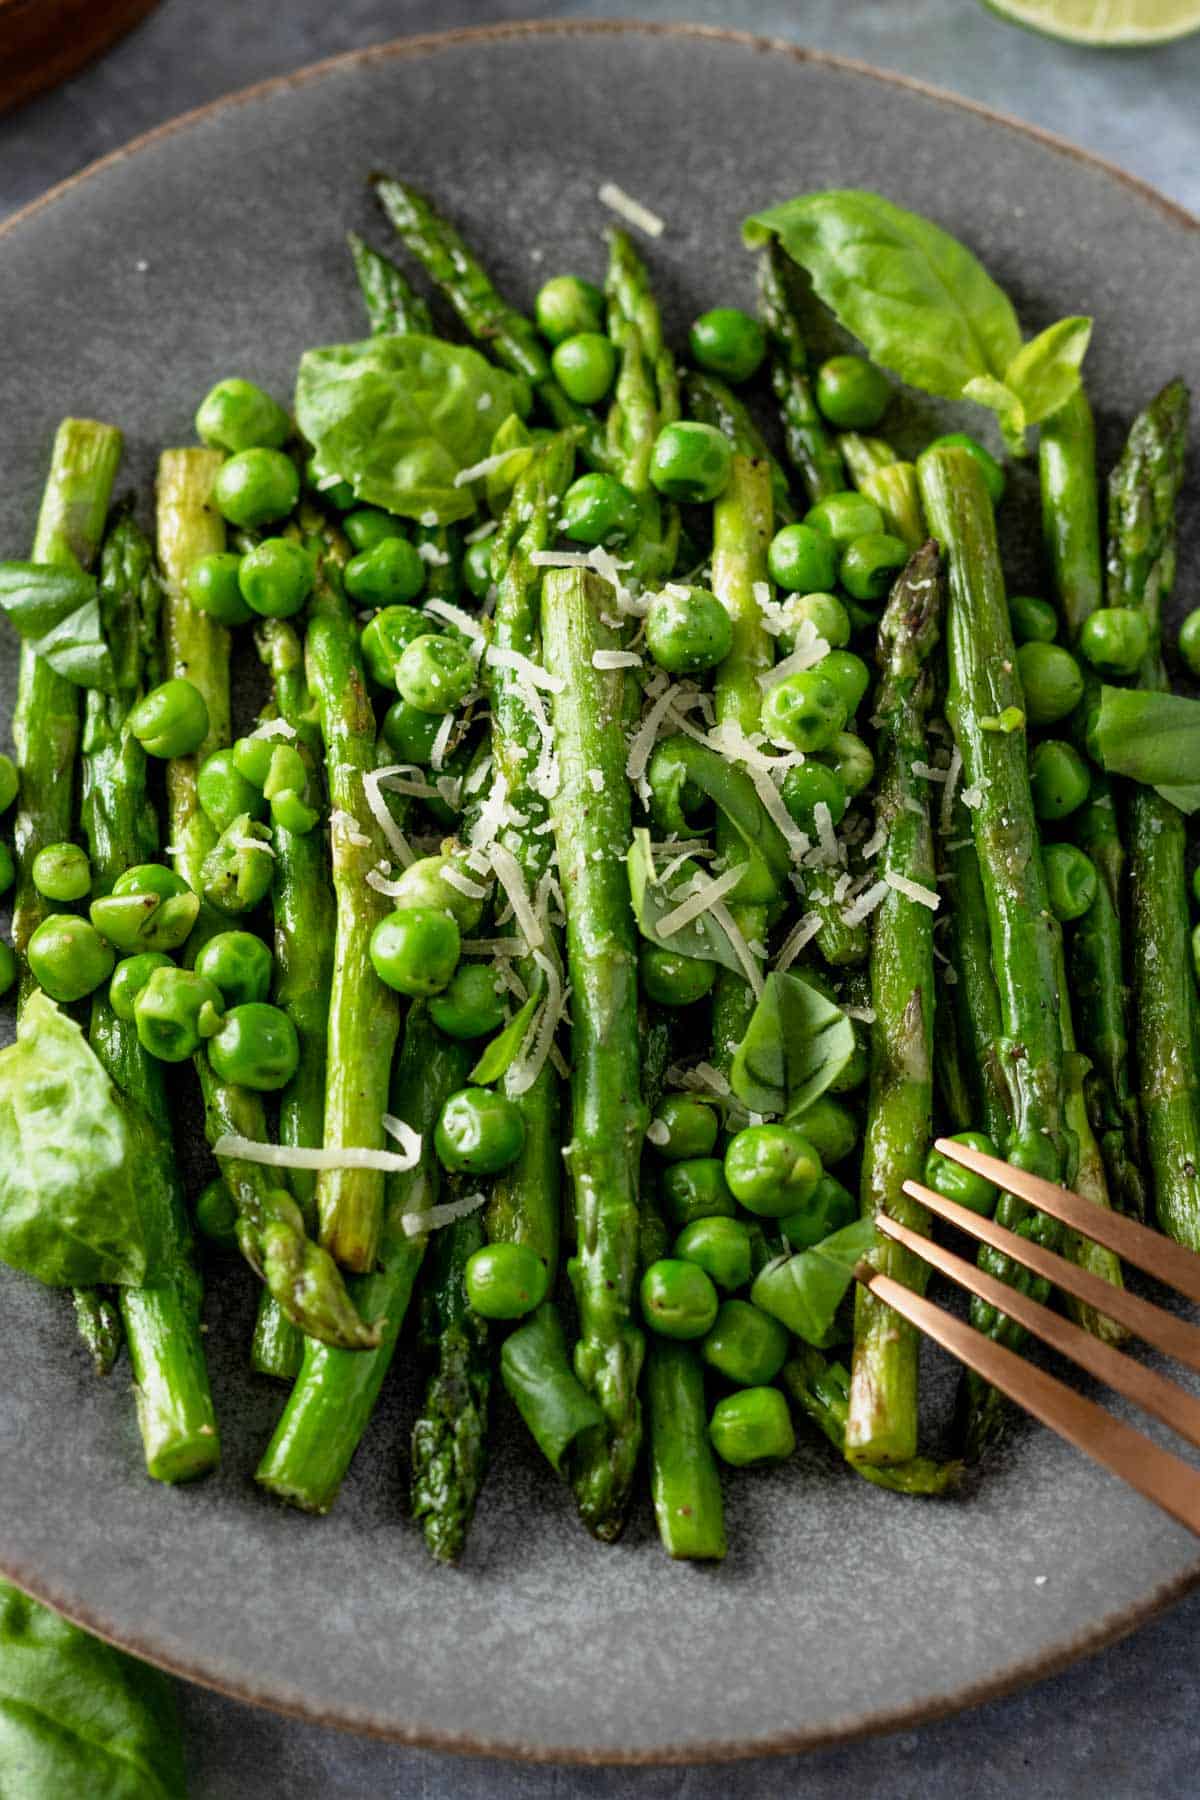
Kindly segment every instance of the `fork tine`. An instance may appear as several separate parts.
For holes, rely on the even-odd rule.
[[[1053,1431],[1112,1472],[1191,1531],[1200,1536],[1200,1474],[1106,1410],[899,1283],[863,1262],[855,1269],[856,1278],[886,1304],[949,1351]]]
[[[878,1230],[901,1244],[962,1287],[995,1306],[1035,1335],[1196,1445],[1200,1447],[1200,1400],[1157,1372],[1131,1359],[1031,1298],[886,1215],[879,1214],[876,1221]]]
[[[1200,1328],[1121,1288],[1116,1288],[1093,1273],[975,1213],[913,1180],[904,1184],[904,1191],[938,1216],[1049,1280],[1055,1287],[1078,1298],[1131,1330],[1146,1342],[1200,1372]]]
[[[942,1137],[934,1145],[940,1153],[1021,1198],[1044,1213],[1067,1224],[1196,1301],[1200,1301],[1200,1256],[1157,1232],[1088,1201],[1058,1185],[1018,1169],[1000,1159]]]

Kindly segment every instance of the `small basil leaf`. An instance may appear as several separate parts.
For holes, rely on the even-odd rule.
[[[768,975],[746,1032],[734,1056],[729,1079],[734,1093],[750,1111],[767,1114],[798,1115],[812,1105],[846,1068],[856,1051],[853,1027],[843,1010],[800,978],[788,973]]]
[[[870,1252],[876,1237],[874,1220],[860,1219],[845,1227],[811,1249],[773,1260],[757,1275],[751,1290],[752,1302],[784,1324],[793,1334],[820,1349],[838,1341],[837,1312],[852,1282],[855,1264]]]
[[[469,1081],[476,1085],[490,1085],[501,1079],[520,1051],[542,997],[544,982],[540,977],[527,999],[499,1033],[489,1041],[469,1076]]]
[[[974,377],[963,389],[963,397],[995,413],[1007,449],[1013,455],[1022,456],[1026,453],[1025,434],[1027,422],[1023,405],[1019,397],[1006,383],[991,376]]]
[[[543,1303],[526,1323],[506,1337],[501,1352],[501,1372],[505,1387],[541,1450],[556,1471],[561,1471],[563,1457],[580,1436],[589,1431],[603,1429],[604,1419],[598,1405],[582,1386],[571,1365],[557,1308],[550,1302]]]
[[[743,880],[731,899],[749,904],[763,904],[778,896],[787,882],[791,863],[786,840],[766,811],[749,775],[715,750],[681,734],[663,740],[656,746],[646,771],[651,792],[651,813],[665,832],[688,829],[681,802],[685,788],[690,785],[711,800],[744,844],[748,864]]]
[[[10,562],[0,565],[0,603],[22,638],[60,674],[78,686],[115,691],[115,677],[111,655],[104,637],[96,578],[71,566]]]
[[[1020,399],[1027,425],[1036,425],[1056,411],[1068,401],[1080,385],[1080,369],[1090,341],[1093,321],[1089,318],[1077,316],[1061,319],[1024,345],[1005,370],[1004,383]]]
[[[1103,685],[1094,741],[1104,770],[1151,786],[1182,811],[1188,814],[1200,808],[1200,701],[1172,693],[1112,687]]]
[[[727,934],[711,912],[703,912],[681,931],[663,935],[659,929],[660,921],[680,904],[676,886],[670,890],[656,883],[649,831],[635,830],[627,856],[627,861],[632,907],[641,934],[651,942],[692,959],[712,962],[743,975],[743,967]]]

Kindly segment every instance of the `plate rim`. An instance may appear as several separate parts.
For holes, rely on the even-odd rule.
[[[76,1597],[60,1593],[54,1583],[0,1555],[0,1575],[104,1641],[178,1677],[242,1703],[304,1721],[410,1747],[475,1757],[538,1764],[633,1767],[712,1764],[792,1755],[920,1726],[1005,1696],[1033,1682],[1046,1679],[1127,1636],[1200,1586],[1200,1559],[1130,1607],[1103,1615],[1092,1626],[972,1683],[901,1707],[859,1712],[821,1724],[753,1740],[732,1739],[631,1749],[551,1745],[398,1725],[362,1708],[326,1710],[293,1691],[231,1682],[170,1655],[137,1634],[123,1634]],[[762,54],[782,54],[796,63],[866,77],[982,119],[1102,173],[1186,232],[1200,232],[1200,216],[1121,166],[1053,132],[918,78],[761,33],[692,22],[615,19],[519,20],[404,36],[340,53],[232,91],[179,114],[124,143],[43,192],[0,223],[0,242],[85,182],[142,152],[223,112],[313,84],[346,67],[427,57],[457,48],[543,38],[640,36],[726,43]]]

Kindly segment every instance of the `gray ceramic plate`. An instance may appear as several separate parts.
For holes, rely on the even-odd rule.
[[[673,1566],[660,1554],[643,1506],[620,1548],[602,1549],[579,1531],[566,1498],[506,1420],[464,1569],[435,1571],[400,1512],[405,1382],[393,1384],[333,1515],[314,1522],[266,1503],[250,1480],[280,1397],[243,1368],[253,1301],[250,1283],[229,1267],[210,1293],[208,1339],[228,1452],[219,1476],[175,1493],[145,1482],[125,1376],[98,1385],[83,1364],[64,1300],[6,1275],[0,1298],[0,1451],[3,1461],[0,1564],[27,1587],[141,1655],[247,1699],[411,1741],[532,1756],[619,1760],[743,1755],[799,1746],[931,1715],[1048,1669],[1124,1630],[1200,1575],[1195,1543],[1045,1433],[1022,1428],[966,1498],[932,1506],[886,1495],[856,1480],[812,1442],[782,1471],[730,1484],[730,1560],[718,1571]],[[370,168],[389,165],[424,183],[465,225],[511,291],[528,301],[541,273],[599,267],[597,182],[614,179],[669,222],[651,257],[676,332],[700,303],[749,300],[751,275],[737,229],[746,211],[810,186],[867,185],[932,214],[972,244],[1017,298],[1029,329],[1079,309],[1098,316],[1090,370],[1106,447],[1148,392],[1195,357],[1200,232],[1169,204],[1078,155],[950,99],[779,46],[697,31],[565,26],[469,34],[366,51],[201,111],[109,159],[9,224],[0,240],[0,546],[18,554],[28,537],[54,423],[68,410],[114,418],[127,432],[129,477],[148,484],[158,446],[187,438],[195,400],[221,373],[246,372],[284,393],[301,349],[362,331],[342,240],[347,226],[378,230],[362,182]],[[1194,492],[1185,583],[1198,565]]]

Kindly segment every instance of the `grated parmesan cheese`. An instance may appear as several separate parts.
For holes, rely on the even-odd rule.
[[[522,685],[527,685],[555,694],[563,692],[566,684],[561,677],[551,675],[544,667],[517,651],[492,645],[486,650],[485,659],[490,666],[511,670],[519,677]]]
[[[404,869],[416,862],[416,857],[401,829],[393,818],[380,789],[380,784],[384,779],[401,773],[412,765],[388,765],[381,769],[364,773],[362,780],[364,794],[370,811],[397,860]]]
[[[437,1204],[430,1208],[400,1215],[400,1223],[405,1236],[412,1238],[443,1227],[469,1215],[479,1209],[485,1203],[486,1195],[482,1190],[453,1200]]]
[[[887,833],[885,827],[881,824],[877,824],[872,834],[862,848],[862,855],[864,860],[870,860],[877,856],[887,842]]]
[[[723,928],[727,935],[756,999],[762,996],[764,984],[759,965],[744,935],[723,901],[718,900],[711,903],[710,908],[714,918]]]
[[[698,872],[693,876],[688,897],[660,918],[657,928],[659,935],[666,937],[673,936],[706,912],[714,909],[741,881],[744,870],[739,866],[727,870],[721,875],[710,880]]]
[[[415,1166],[419,1156],[420,1138],[416,1139],[417,1149],[398,1152],[354,1146],[311,1148],[270,1144],[231,1133],[221,1135],[213,1147],[215,1157],[243,1160],[273,1167],[321,1171],[349,1168],[369,1169],[387,1173],[405,1172]]]
[[[670,1130],[665,1120],[658,1118],[653,1118],[646,1128],[645,1137],[649,1142],[657,1147],[663,1147],[670,1142]]]
[[[294,739],[297,735],[295,729],[284,718],[274,718],[261,722],[249,735],[252,739],[270,739],[277,738]]]
[[[748,773],[764,809],[785,840],[793,861],[798,864],[810,848],[810,841],[806,833],[795,823],[770,775],[758,769],[748,769]]]
[[[827,803],[819,801],[814,805],[813,816],[817,831],[819,847],[823,858],[828,864],[833,865],[839,861],[839,847],[834,830],[831,811]]]
[[[371,841],[368,835],[362,832],[354,815],[342,808],[334,808],[330,815],[330,824],[333,831],[341,833],[351,845],[360,848],[369,848]]]
[[[485,521],[464,535],[464,543],[473,544],[484,541],[495,533],[499,527],[499,520],[492,519]],[[490,404],[490,396],[486,396]]]
[[[450,602],[437,598],[433,598],[426,602],[422,610],[439,618],[452,625],[464,635],[473,640],[483,640],[485,635],[478,622],[472,615]]]
[[[591,659],[593,668],[602,671],[610,671],[643,666],[643,658],[635,652],[628,650],[600,648],[594,651]]]
[[[664,229],[664,221],[642,203],[629,195],[616,184],[606,180],[599,187],[597,197],[602,204],[632,225],[654,238],[661,236]]]
[[[446,566],[450,560],[449,553],[439,548],[431,542],[423,542],[416,546],[419,558],[429,565],[434,566]]]
[[[857,926],[873,913],[886,897],[890,886],[888,880],[881,880],[874,883],[855,899],[841,914],[842,923],[849,927]]]
[[[482,900],[486,898],[489,890],[487,886],[474,882],[451,864],[447,864],[442,872],[447,883],[468,898]]]
[[[943,791],[939,819],[939,833],[946,837],[952,829],[955,796],[962,769],[962,757],[957,745],[953,746],[946,776],[946,785]]]
[[[777,973],[786,971],[805,947],[816,937],[821,928],[822,920],[818,914],[810,912],[802,916],[786,938],[777,955],[774,966]]]
[[[491,846],[491,862],[493,871],[508,900],[518,927],[526,939],[532,951],[536,952],[544,941],[545,934],[530,901],[520,868],[512,852],[498,841]]]
[[[504,468],[513,454],[513,449],[511,448],[486,457],[474,465],[459,470],[455,475],[453,486],[458,487],[466,486],[477,479],[483,478]],[[437,524],[436,514],[432,523]]]
[[[940,896],[937,892],[899,873],[889,870],[884,878],[888,886],[910,899],[926,906],[933,912],[940,906]]]
[[[769,670],[757,675],[757,682],[766,693],[786,680],[792,675],[813,668],[829,654],[831,647],[827,641],[820,636],[811,620],[805,619],[796,635],[796,646],[792,653],[782,659]]]

